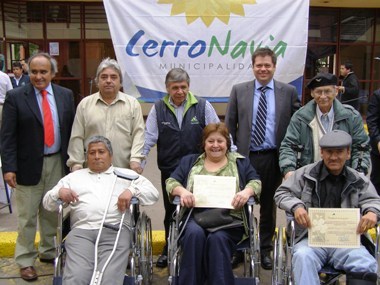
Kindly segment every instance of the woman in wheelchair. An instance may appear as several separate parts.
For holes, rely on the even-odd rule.
[[[295,230],[295,242],[292,260],[294,280],[296,285],[320,285],[318,273],[324,265],[329,265],[337,270],[346,272],[347,285],[359,284],[365,285],[376,284],[377,276],[377,261],[366,249],[363,245],[357,248],[308,247],[307,228],[312,227],[307,209],[312,208],[359,208],[362,215],[357,228],[357,234],[362,234],[371,228],[375,226],[380,216],[380,199],[374,187],[367,178],[355,170],[345,165],[350,158],[351,136],[344,131],[334,130],[324,135],[319,142],[322,160],[305,166],[297,170],[277,189],[274,198],[278,207],[293,215],[296,223]]]
[[[234,284],[234,277],[231,265],[231,258],[235,246],[247,236],[247,218],[243,207],[251,195],[258,199],[261,189],[261,183],[258,175],[248,159],[237,153],[229,153],[231,143],[228,130],[224,123],[208,124],[203,131],[202,144],[203,154],[185,156],[171,176],[166,182],[166,186],[169,197],[179,196],[182,208],[181,213],[183,220],[189,219],[184,223],[183,233],[179,240],[182,252],[178,284],[195,285],[204,285],[207,279],[207,285],[229,285]],[[198,175],[223,176],[234,177],[236,182],[235,194],[231,202],[232,209],[211,209],[197,208],[197,202],[193,194],[194,179]]]
[[[129,252],[131,244],[129,226],[130,218],[125,217],[129,214],[130,201],[133,196],[137,197],[141,205],[150,205],[158,201],[158,192],[151,182],[129,169],[116,168],[112,167],[112,148],[111,143],[107,138],[100,136],[94,136],[88,140],[87,155],[88,168],[75,171],[62,178],[55,187],[46,194],[43,200],[44,207],[50,211],[57,211],[58,207],[57,199],[62,200],[65,205],[70,205],[70,212],[71,230],[66,239],[65,246],[67,252],[63,277],[63,284],[69,284],[82,285],[95,284],[94,279],[99,268],[103,274],[101,278],[103,282],[99,281],[96,284],[122,284],[127,267]]]

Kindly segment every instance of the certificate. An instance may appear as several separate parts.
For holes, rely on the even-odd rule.
[[[308,232],[308,240],[309,246],[314,247],[350,248],[359,248],[360,244],[360,235],[356,232],[360,217],[360,212],[358,208],[309,208],[308,211],[311,222],[311,227]]]
[[[194,177],[193,194],[195,198],[195,207],[208,208],[224,208],[233,209],[231,204],[236,191],[237,186],[235,177],[225,176],[196,175]]]

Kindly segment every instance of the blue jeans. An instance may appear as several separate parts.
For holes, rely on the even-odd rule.
[[[337,269],[347,272],[377,272],[377,263],[375,259],[367,250],[364,246],[360,246],[360,248],[324,248],[308,247],[308,238],[304,238],[294,246],[294,254],[292,260],[294,277],[296,285],[301,284],[316,285],[320,285],[318,272],[326,263]]]

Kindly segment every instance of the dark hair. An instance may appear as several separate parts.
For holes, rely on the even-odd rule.
[[[264,48],[260,48],[256,49],[256,50],[252,55],[252,65],[254,65],[256,57],[260,56],[261,57],[270,56],[272,59],[272,64],[276,66],[277,61],[277,57],[275,53],[270,48],[266,47]]]
[[[225,125],[226,124],[221,122],[219,123],[211,123],[206,126],[203,130],[202,140],[202,144],[201,147],[204,152],[205,150],[205,143],[210,134],[216,132],[220,134],[226,139],[227,143],[227,151],[229,151],[231,147],[231,142],[229,132],[227,126]]]
[[[351,70],[349,71],[353,71],[353,65],[351,61],[346,61],[340,65],[346,66],[345,67],[345,68]]]
[[[12,68],[18,68],[22,69],[22,64],[19,62],[13,62],[12,64]]]

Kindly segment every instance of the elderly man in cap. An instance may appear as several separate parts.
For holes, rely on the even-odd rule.
[[[281,144],[279,162],[281,171],[286,180],[297,169],[297,163],[302,166],[321,160],[318,144],[320,138],[325,134],[335,129],[342,130],[351,135],[352,141],[351,157],[348,161],[348,165],[353,168],[359,170],[358,165],[360,161],[360,172],[367,174],[370,166],[370,159],[369,150],[363,150],[362,147],[369,144],[369,138],[365,132],[361,115],[355,110],[351,106],[342,104],[336,99],[337,93],[337,76],[327,73],[319,73],[309,82],[307,86],[311,91],[311,95],[313,99],[300,109],[293,115],[285,136]],[[297,161],[294,146],[302,146],[303,150]]]
[[[362,234],[376,225],[380,215],[380,198],[368,178],[346,165],[346,161],[350,159],[351,153],[350,148],[352,141],[351,136],[342,130],[334,130],[324,135],[320,141],[320,152],[322,160],[303,167],[295,171],[277,190],[274,198],[278,207],[293,215],[296,222],[296,234],[294,251],[292,261],[295,284],[320,285],[318,272],[326,263],[339,270],[345,271],[347,276],[347,284],[376,284],[377,276],[377,263],[375,259],[362,245],[358,248],[340,248],[312,247],[308,246],[307,228],[312,226],[308,213],[308,208],[360,208],[361,218],[357,227],[357,234]]]

